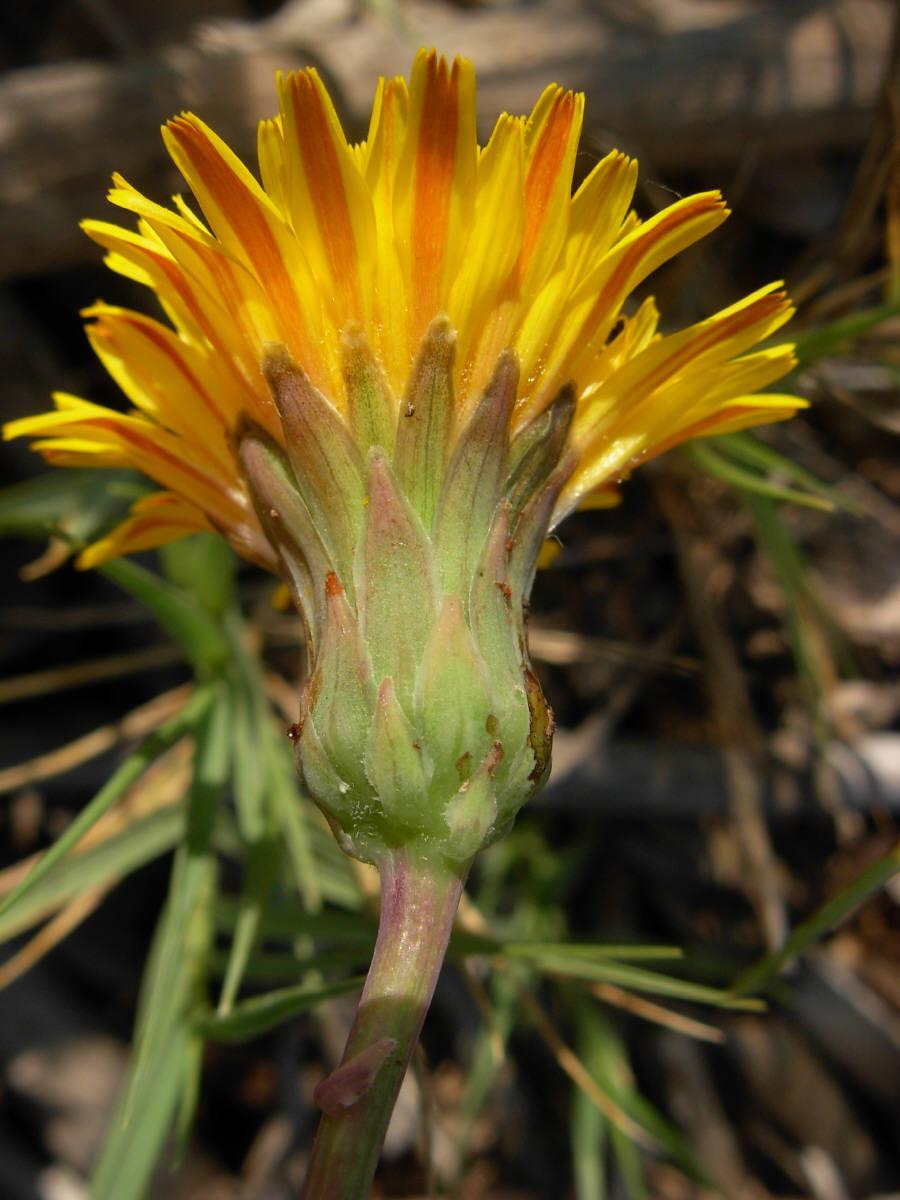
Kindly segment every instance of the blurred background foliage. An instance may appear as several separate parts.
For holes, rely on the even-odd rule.
[[[474,59],[485,129],[502,108],[524,112],[551,78],[588,93],[582,173],[612,144],[640,156],[643,214],[690,190],[721,186],[734,212],[724,229],[650,281],[669,323],[692,321],[781,274],[798,302],[796,388],[814,401],[808,414],[781,427],[700,443],[637,473],[616,510],[573,517],[533,596],[532,649],[559,723],[553,779],[508,837],[479,859],[415,1067],[399,1101],[376,1190],[385,1196],[685,1198],[872,1200],[900,1193],[900,938],[897,831],[900,802],[900,489],[897,331],[900,327],[900,41],[890,0],[576,0],[478,3],[227,0],[14,0],[0,12],[0,337],[4,366],[3,419],[43,410],[54,386],[111,403],[115,389],[88,353],[77,312],[96,297],[144,308],[142,292],[105,272],[76,221],[104,213],[103,190],[113,168],[160,201],[177,186],[159,146],[158,121],[189,105],[250,158],[254,122],[273,108],[272,68],[317,64],[340,99],[347,127],[362,132],[376,74],[405,71],[420,43]],[[128,472],[49,472],[17,444],[2,446],[0,654],[2,836],[0,1006],[0,1193],[15,1200],[136,1197],[265,1200],[295,1195],[316,1120],[311,1091],[340,1053],[375,930],[372,878],[343,856],[296,784],[287,736],[305,666],[300,620],[272,605],[275,586],[206,536],[84,575],[65,563],[72,549],[111,524],[148,485]]]

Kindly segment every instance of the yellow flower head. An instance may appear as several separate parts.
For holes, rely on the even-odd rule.
[[[261,367],[273,344],[282,346],[349,426],[347,362],[364,341],[378,367],[386,404],[402,397],[418,348],[435,317],[444,313],[456,337],[452,368],[455,431],[470,418],[503,350],[513,348],[521,368],[510,430],[514,436],[546,411],[565,384],[573,384],[576,403],[566,445],[577,463],[553,508],[553,525],[580,504],[602,501],[635,464],[689,437],[734,430],[788,416],[803,403],[793,396],[753,393],[783,375],[794,363],[789,345],[754,351],[792,312],[783,292],[774,284],[689,329],[662,337],[652,298],[624,316],[627,297],[656,267],[719,225],[728,213],[716,191],[687,197],[644,222],[631,211],[637,164],[619,152],[608,154],[572,195],[572,174],[582,122],[583,97],[550,85],[528,118],[502,115],[485,147],[477,145],[474,70],[469,62],[421,51],[409,77],[379,81],[366,141],[350,146],[319,75],[312,69],[278,78],[279,115],[259,127],[260,183],[217,136],[194,114],[174,118],[162,131],[168,150],[197,200],[203,220],[178,196],[172,209],[153,203],[116,175],[109,200],[138,216],[137,232],[94,220],[83,226],[107,251],[108,266],[154,290],[169,323],[101,302],[86,310],[91,344],[135,408],[126,415],[69,395],[57,395],[55,412],[11,422],[5,436],[38,436],[35,448],[54,464],[130,466],[151,476],[164,489],[141,501],[125,523],[80,556],[84,567],[199,530],[217,528],[242,554],[277,571],[278,563],[257,517],[236,451],[235,432],[246,418],[283,445],[286,436]]]

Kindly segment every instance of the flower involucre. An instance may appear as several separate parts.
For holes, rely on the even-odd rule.
[[[606,503],[633,466],[689,437],[731,431],[791,415],[803,402],[792,396],[756,393],[793,366],[791,346],[753,349],[788,320],[792,307],[776,283],[681,332],[661,336],[652,298],[624,311],[630,294],[655,268],[721,224],[727,212],[717,191],[690,196],[643,222],[631,210],[637,165],[618,151],[607,155],[571,194],[584,98],[553,85],[545,90],[529,118],[501,115],[486,146],[477,144],[474,72],[469,62],[422,51],[409,78],[380,81],[366,141],[351,147],[315,70],[278,77],[279,116],[259,126],[260,183],[203,122],[188,113],[169,122],[162,134],[204,217],[177,196],[172,210],[153,203],[116,175],[109,200],[138,216],[137,233],[93,220],[84,229],[108,251],[108,265],[155,290],[169,323],[100,302],[87,310],[90,342],[136,409],[127,416],[69,395],[56,396],[56,412],[12,422],[6,436],[37,435],[35,446],[53,464],[137,467],[163,487],[137,504],[126,522],[80,555],[84,566],[212,527],[241,553],[285,577],[306,619],[312,656],[296,750],[304,779],[350,850],[377,862],[389,846],[439,847],[447,862],[463,863],[500,832],[547,773],[552,720],[528,664],[522,617],[541,543],[550,529],[580,505]]]

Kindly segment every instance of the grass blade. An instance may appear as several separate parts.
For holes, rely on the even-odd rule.
[[[849,885],[825,903],[810,917],[796,928],[780,949],[764,957],[741,974],[729,990],[737,998],[750,991],[755,991],[774,976],[790,961],[841,923],[861,904],[880,889],[900,868],[900,841],[890,852],[866,869]]]
[[[770,482],[760,474],[726,457],[718,446],[699,441],[690,444],[686,452],[696,465],[709,474],[742,490],[782,502],[789,502],[824,511],[831,511],[836,506],[833,500],[813,493]]]
[[[66,830],[43,855],[29,875],[0,902],[0,917],[8,912],[61,861],[95,823],[127,790],[141,775],[151,762],[182,737],[194,730],[203,719],[211,703],[212,695],[208,688],[198,688],[184,707],[175,717],[146,739],[142,746],[121,765],[111,778],[72,822]]]
[[[112,887],[123,877],[177,845],[184,833],[184,811],[182,805],[171,805],[133,824],[125,831],[83,852],[77,852],[62,862],[49,874],[38,880],[10,911],[0,918],[0,943],[32,926],[84,892]]]
[[[135,1050],[124,1113],[126,1125],[142,1086],[142,1074],[161,1052],[174,1030],[185,1023],[196,986],[205,987],[205,972],[214,929],[213,910],[215,895],[216,862],[211,847],[213,824],[230,769],[229,705],[221,685],[197,733],[194,782],[189,799],[186,836],[174,860],[169,896],[155,936],[144,981],[136,1027]]]
[[[272,823],[266,787],[267,776],[266,757],[270,741],[269,729],[271,717],[258,664],[247,649],[242,621],[237,611],[230,611],[224,623],[230,647],[228,676],[232,700],[233,743],[241,750],[233,759],[233,780],[235,804],[241,834],[246,844],[254,844],[270,836]]]
[[[182,1028],[168,1039],[143,1075],[139,1098],[140,1120],[128,1123],[125,1119],[126,1094],[120,1100],[90,1186],[90,1200],[144,1200],[149,1179],[170,1129],[182,1082],[180,1068],[188,1048],[188,1033]]]
[[[323,898],[310,824],[313,816],[311,801],[301,795],[289,748],[277,741],[270,728],[269,733],[270,745],[266,760],[268,796],[274,819],[281,831],[298,891],[308,912],[316,913],[321,910]]]
[[[158,575],[127,558],[118,558],[102,564],[95,569],[138,599],[151,610],[159,623],[184,649],[197,670],[205,675],[218,672],[229,659],[229,641],[218,623],[212,619],[195,598]]]
[[[246,880],[233,930],[233,936],[217,1011],[221,1017],[231,1011],[251,955],[259,935],[263,911],[278,869],[279,848],[273,839],[265,839],[250,846],[247,853]]]
[[[766,1007],[762,1001],[740,997],[732,990],[726,990],[615,961],[601,958],[594,960],[571,955],[559,955],[551,949],[537,954],[531,949],[527,957],[534,968],[545,973],[569,978],[590,979],[613,983],[623,988],[728,1009],[740,1008],[746,1011],[761,1011]]]
[[[626,1047],[615,1025],[601,1009],[591,1006],[589,1019],[604,1031],[593,1066],[600,1084],[622,1109],[650,1135],[657,1144],[695,1183],[718,1194],[719,1190],[704,1168],[687,1138],[666,1120],[650,1102],[644,1098],[635,1085]],[[625,1181],[630,1180],[633,1188],[640,1189],[643,1180],[637,1180],[634,1162],[622,1145],[620,1131],[616,1130],[612,1142],[617,1163]],[[644,1194],[638,1189],[637,1196]]]
[[[204,611],[217,619],[222,618],[235,598],[236,561],[234,552],[222,536],[211,533],[198,533],[160,546],[157,551],[166,579],[192,597]]]
[[[759,468],[767,473],[783,477],[795,485],[828,501],[835,507],[857,515],[863,515],[864,511],[855,501],[799,464],[750,433],[743,432],[718,436],[707,443],[722,451],[745,466]]]
[[[264,1034],[277,1025],[326,1000],[363,987],[364,977],[349,978],[326,985],[311,987],[305,984],[272,991],[238,1004],[225,1016],[210,1014],[196,1022],[196,1029],[211,1040],[223,1042],[242,1042]]]
[[[793,339],[799,367],[807,366],[840,351],[850,343],[874,329],[890,318],[900,314],[900,303],[895,302],[849,314],[825,325],[796,333]]]
[[[572,1090],[570,1123],[571,1127],[570,1139],[575,1193],[576,1200],[606,1200],[608,1193],[605,1180],[605,1164],[608,1123],[604,1115],[581,1088],[575,1086]],[[601,1034],[588,1006],[582,1004],[580,1008],[576,1044],[578,1056],[590,1074],[596,1074],[601,1052],[598,1041]]]
[[[132,504],[155,489],[155,485],[139,472],[106,468],[81,468],[77,471],[65,469],[51,471],[0,490],[0,534],[44,540],[53,535],[63,538],[75,548],[94,540],[125,519]]]

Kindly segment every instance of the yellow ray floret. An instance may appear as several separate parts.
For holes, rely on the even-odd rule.
[[[274,565],[237,462],[233,433],[246,416],[279,440],[285,438],[260,367],[270,343],[282,344],[344,419],[348,418],[344,371],[347,339],[366,338],[391,392],[401,397],[420,341],[436,315],[445,313],[456,332],[455,385],[456,425],[461,429],[506,347],[515,348],[522,368],[513,431],[542,414],[565,383],[573,383],[577,402],[569,439],[579,464],[558,501],[555,521],[581,504],[600,504],[636,464],[690,437],[729,431],[788,416],[804,403],[794,396],[757,394],[793,366],[791,346],[753,350],[787,321],[792,310],[782,290],[774,284],[688,329],[662,336],[653,300],[645,300],[630,317],[622,312],[631,292],[658,266],[715,228],[728,214],[717,192],[687,197],[644,222],[631,211],[637,164],[616,150],[599,162],[573,195],[572,180],[583,115],[583,98],[554,85],[545,89],[529,118],[501,115],[486,146],[477,145],[474,72],[470,62],[421,51],[409,76],[379,82],[367,139],[349,146],[330,98],[314,69],[277,78],[279,115],[259,129],[260,182],[201,119],[185,113],[163,128],[165,144],[197,202],[202,219],[178,196],[171,209],[152,202],[115,175],[109,200],[138,218],[136,232],[98,221],[84,223],[87,233],[106,249],[109,267],[153,289],[170,324],[100,303],[87,310],[89,337],[99,357],[134,407],[128,415],[58,395],[54,412],[10,422],[4,436],[35,436],[35,447],[55,464],[136,466],[165,490],[139,503],[128,522],[82,555],[82,565],[162,543],[198,529],[218,528],[245,556]]]

